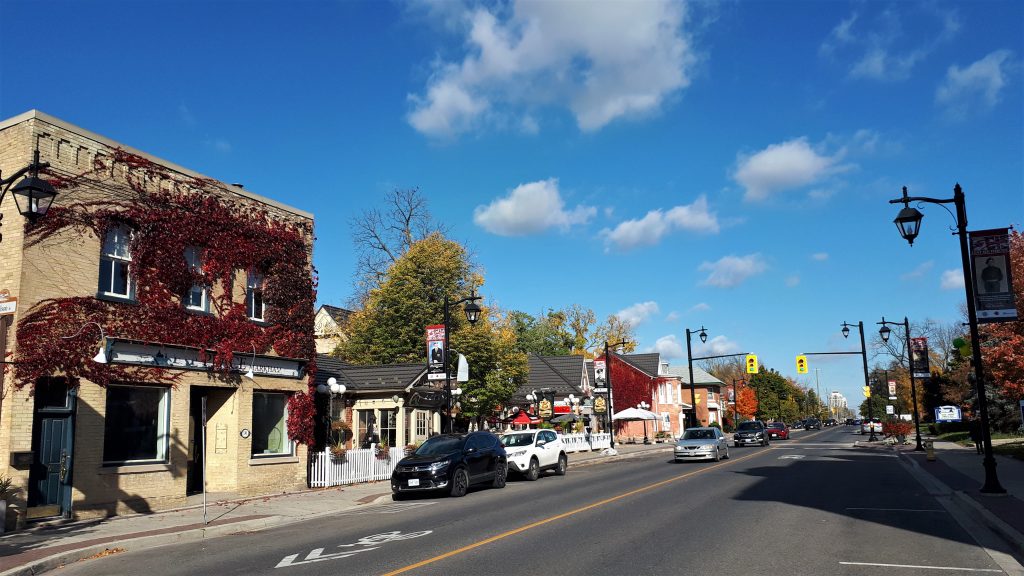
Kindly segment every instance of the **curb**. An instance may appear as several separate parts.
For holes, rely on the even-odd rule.
[[[952,497],[968,507],[975,516],[985,525],[991,530],[997,534],[1011,546],[1017,554],[1024,555],[1024,536],[1017,530],[996,516],[963,490],[952,491]]]

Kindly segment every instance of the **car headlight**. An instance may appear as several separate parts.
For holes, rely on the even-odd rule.
[[[506,453],[508,458],[513,458],[525,455],[528,451],[524,449],[525,450],[518,450]]]
[[[710,452],[714,450],[714,446],[708,445],[704,445],[699,447],[700,451]]]
[[[438,462],[432,463],[428,468],[430,472],[437,472],[443,470],[449,466],[450,462],[449,460],[445,460]]]

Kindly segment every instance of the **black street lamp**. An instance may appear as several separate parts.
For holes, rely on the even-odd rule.
[[[869,377],[866,350],[863,326],[863,321],[856,324],[859,330],[864,377],[865,385],[870,392],[871,386]],[[869,442],[877,441],[873,420],[873,410],[871,398],[867,397],[868,407],[868,425],[870,434],[869,438]],[[849,336],[851,323],[842,322],[842,333],[845,339]]]
[[[46,181],[38,177],[39,170],[49,167],[50,163],[40,163],[39,158],[39,152],[37,148],[34,152],[32,163],[16,172],[8,178],[0,178],[0,203],[8,191],[12,191],[19,213],[33,222],[45,215],[57,193],[53,187]],[[29,174],[20,181],[12,187],[13,183],[25,174]]]
[[[650,444],[647,428],[646,419],[643,420],[644,432],[644,438],[643,442],[645,445]],[[647,411],[651,406],[646,401],[642,401],[636,405],[636,409]]]
[[[883,342],[887,343],[891,332],[889,325],[903,325],[905,332],[905,342],[908,361],[913,409],[913,415],[915,427],[916,441],[915,451],[924,451],[920,434],[918,407],[916,395],[916,386],[911,345],[911,336],[909,322],[905,316],[903,323],[886,321],[883,315],[881,322],[876,323],[882,325],[879,332]]]
[[[734,378],[732,381],[733,391],[733,397],[734,417],[733,428],[735,429],[738,425],[738,400],[737,383],[737,379]],[[745,381],[741,380],[740,381],[746,385]]]
[[[612,357],[611,349],[627,345],[629,341],[624,340],[611,344],[605,341],[605,349],[607,400],[607,419],[609,428],[610,442],[610,448],[614,451],[615,441],[615,434],[613,418],[614,413],[613,408],[612,373],[611,357]]]
[[[698,333],[702,343],[706,343],[707,339],[706,329],[703,326],[698,330],[691,331],[688,327],[685,332],[686,336],[688,361],[689,379],[692,406],[689,414],[687,427],[693,427],[697,426],[697,413],[694,376],[693,373],[693,360],[691,346],[691,334]]]
[[[972,346],[972,358],[981,424],[982,439],[984,448],[983,464],[985,471],[985,482],[980,492],[1001,494],[1006,492],[999,482],[992,447],[983,371],[982,359],[971,265],[969,255],[965,196],[958,182],[954,187],[954,196],[948,199],[940,199],[908,196],[907,187],[903,186],[901,198],[890,200],[890,204],[903,203],[903,207],[894,221],[901,235],[912,246],[914,240],[919,233],[923,214],[915,208],[909,207],[911,202],[955,205],[957,232],[959,239],[968,313],[968,317]]]
[[[444,357],[443,362],[445,373],[446,407],[448,433],[453,433],[452,407],[453,406],[450,376],[449,351],[450,327],[450,307],[465,303],[464,312],[468,321],[472,325],[478,321],[481,311],[481,307],[475,303],[483,297],[475,295],[475,288],[470,295],[454,302],[449,302],[447,292],[444,297],[443,307],[444,343]]]

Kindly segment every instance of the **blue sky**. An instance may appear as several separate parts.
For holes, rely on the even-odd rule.
[[[935,2],[468,3],[456,2],[61,2],[4,0],[0,7],[0,117],[35,108],[149,153],[316,214],[320,303],[344,304],[352,292],[353,256],[347,222],[394,188],[419,187],[456,238],[471,247],[485,275],[488,302],[533,313],[580,303],[603,317],[618,313],[635,321],[640,351],[656,349],[685,363],[684,328],[707,327],[711,340],[702,353],[757,352],[763,363],[795,377],[794,356],[800,352],[852,349],[839,333],[840,322],[863,320],[871,333],[880,317],[956,321],[963,296],[957,240],[947,233],[952,220],[939,206],[926,206],[922,235],[910,249],[891,223],[898,209],[886,203],[906,184],[913,194],[948,198],[956,181],[964,187],[972,230],[1022,224],[1024,213],[1024,4],[1015,1]],[[851,355],[817,362],[822,389],[838,389],[859,404],[860,360]]]

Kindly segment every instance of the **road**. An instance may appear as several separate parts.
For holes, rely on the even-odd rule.
[[[565,477],[547,475],[535,482],[512,479],[505,489],[475,489],[462,499],[430,498],[374,505],[318,521],[89,560],[61,569],[62,576],[129,574],[156,576],[189,574],[302,576],[329,574],[424,574],[449,576],[467,574],[664,574],[895,575],[1003,573],[1000,567],[917,481],[892,453],[851,447],[857,437],[852,427],[841,426],[820,431],[797,431],[791,441],[774,441],[769,448],[730,448],[731,458],[718,463],[673,463],[668,452],[573,469]]]

